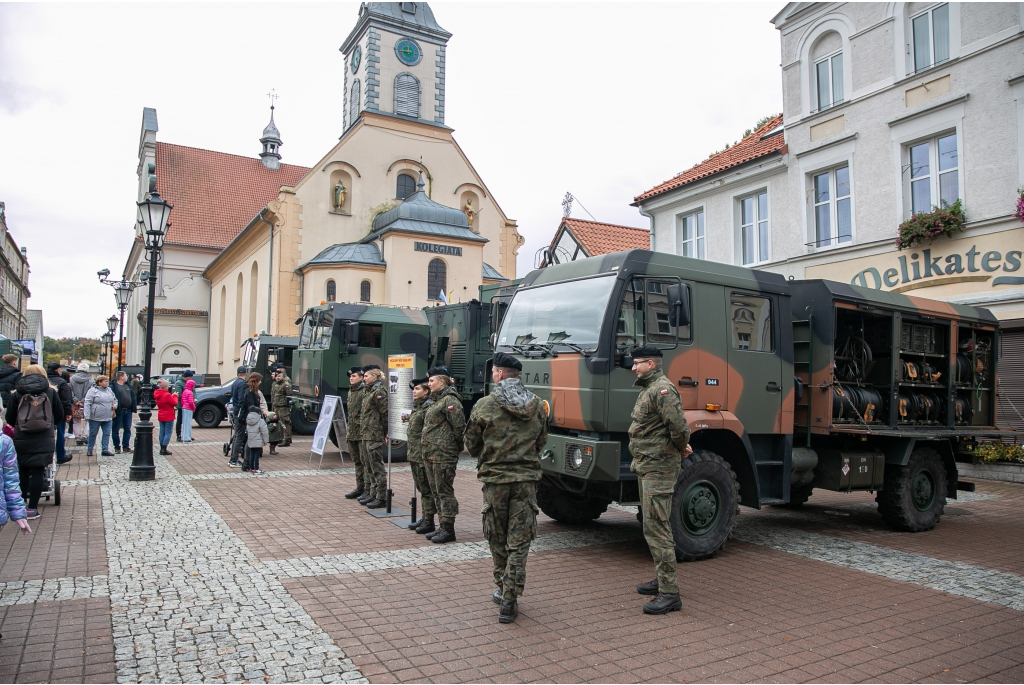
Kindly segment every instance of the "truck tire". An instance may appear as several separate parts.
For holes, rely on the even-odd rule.
[[[671,522],[678,561],[695,561],[712,557],[725,544],[735,525],[739,500],[739,485],[737,477],[730,465],[719,455],[704,449],[698,449],[682,461],[672,502]]]
[[[316,422],[311,422],[307,420],[304,412],[297,408],[291,409],[292,429],[293,434],[304,435],[313,435],[316,427]]]
[[[195,413],[195,420],[200,428],[216,428],[222,421],[225,415],[220,408],[214,403],[208,403],[198,407]]]
[[[571,493],[554,486],[542,483],[538,484],[537,495],[538,507],[549,517],[561,523],[572,524],[585,524],[598,518],[606,511],[609,503],[606,499],[579,494]]]
[[[928,531],[937,524],[944,510],[947,481],[947,475],[940,456],[933,448],[919,447],[914,450],[906,466],[886,465],[883,487],[876,496],[879,512],[885,522],[894,529],[913,532]]]
[[[790,492],[790,501],[787,503],[779,506],[794,509],[799,508],[809,500],[813,490],[813,485],[805,485],[792,488]]]

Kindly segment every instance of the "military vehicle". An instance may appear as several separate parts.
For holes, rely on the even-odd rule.
[[[637,479],[631,472],[627,432],[638,391],[629,352],[635,345],[655,345],[664,351],[663,370],[679,390],[690,429],[694,455],[682,461],[670,516],[679,560],[708,558],[723,546],[734,525],[740,504],[758,509],[765,504],[799,506],[817,489],[876,492],[880,515],[893,529],[927,531],[939,521],[946,497],[957,497],[957,459],[968,460],[977,438],[997,436],[994,412],[998,323],[989,311],[821,280],[789,282],[777,274],[637,249],[556,265],[530,272],[516,291],[497,335],[497,348],[523,361],[522,382],[547,403],[550,436],[541,456],[544,474],[537,496],[542,511],[559,521],[580,523],[598,518],[610,503],[638,504]]]

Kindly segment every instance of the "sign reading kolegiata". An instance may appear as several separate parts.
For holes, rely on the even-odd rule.
[[[340,411],[342,414],[342,424],[344,421],[344,411],[339,400],[338,396],[328,395],[324,397],[317,425],[313,439],[312,452],[323,456],[326,443],[329,438],[330,429],[336,412]],[[338,444],[345,445],[344,441]]]
[[[416,364],[416,355],[388,355],[388,374],[387,383],[389,394],[389,423],[388,434],[390,440],[407,440],[407,423],[401,419],[409,416],[413,408],[413,399],[412,390],[409,386],[414,376]]]
[[[414,241],[414,251],[420,251],[447,255],[452,256],[462,256],[462,248],[460,247]]]

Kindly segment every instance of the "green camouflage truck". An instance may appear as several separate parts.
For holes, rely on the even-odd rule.
[[[994,414],[998,323],[989,311],[825,281],[788,281],[778,274],[636,249],[531,271],[516,291],[497,335],[496,348],[523,361],[522,382],[547,403],[550,436],[540,458],[545,472],[537,494],[541,509],[557,521],[582,523],[599,517],[610,503],[638,504],[638,492],[626,435],[638,391],[628,352],[636,345],[655,345],[663,350],[665,375],[678,387],[692,434],[693,457],[684,459],[675,491],[671,519],[679,560],[711,557],[729,538],[740,504],[756,508],[767,504],[799,506],[814,488],[837,491],[874,491],[883,520],[896,529],[927,530],[939,521],[946,497],[957,497],[957,459],[967,460],[978,437],[998,436]]]

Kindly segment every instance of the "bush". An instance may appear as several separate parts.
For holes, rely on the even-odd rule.
[[[954,204],[941,207],[933,207],[933,211],[914,215],[899,225],[898,236],[896,243],[898,249],[906,249],[921,244],[933,242],[941,236],[950,237],[965,230],[966,216],[959,198]]]
[[[1018,188],[1018,196],[1016,200],[1015,216],[1018,221],[1024,223],[1024,187]]]
[[[992,443],[981,443],[974,449],[974,453],[982,463],[994,463],[1001,462],[1024,463],[1024,446],[994,442]]]

